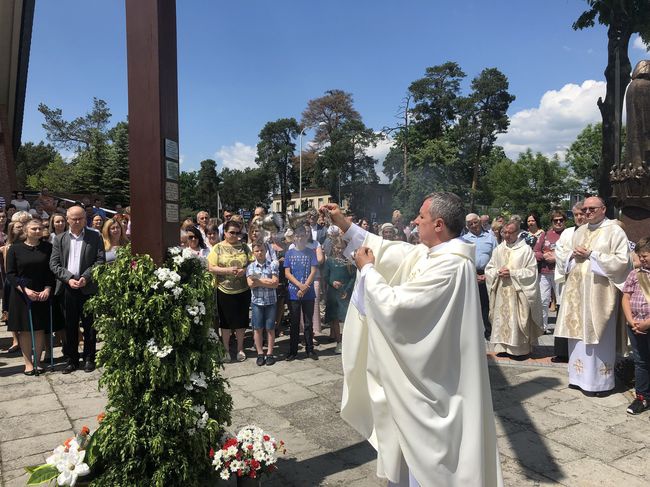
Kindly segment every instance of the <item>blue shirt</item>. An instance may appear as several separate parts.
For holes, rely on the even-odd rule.
[[[275,260],[266,260],[260,264],[257,259],[248,265],[246,271],[246,276],[249,277],[254,275],[259,278],[266,278],[270,279],[275,276],[279,276],[279,263]],[[251,289],[251,303],[262,306],[271,305],[277,302],[276,288],[256,287]]]
[[[497,246],[497,242],[494,235],[483,230],[478,236],[471,232],[466,233],[460,238],[464,241],[475,245],[475,262],[477,271],[484,271],[491,257],[492,252]]]
[[[291,274],[301,283],[305,283],[311,272],[311,267],[318,267],[318,263],[315,251],[307,247],[301,251],[297,249],[293,248],[287,251],[285,255],[284,267],[290,269]],[[315,293],[313,283],[309,288],[306,294],[301,298],[298,297],[299,288],[289,281],[288,288],[290,300],[315,300]]]

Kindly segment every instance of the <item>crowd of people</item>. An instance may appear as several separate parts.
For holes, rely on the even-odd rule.
[[[593,397],[605,395],[614,389],[614,363],[629,348],[635,361],[636,399],[627,410],[634,415],[649,408],[650,388],[650,241],[629,242],[619,221],[606,218],[604,201],[595,196],[576,204],[570,212],[552,211],[550,228],[543,230],[538,214],[511,217],[467,214],[459,239],[472,245],[484,339],[492,343],[495,354],[515,360],[527,360],[541,334],[555,334],[555,361],[568,363],[570,385]],[[327,219],[326,212],[313,212],[302,222],[277,234],[265,228],[266,209],[259,206],[248,221],[234,211],[224,210],[219,219],[202,210],[182,223],[179,242],[205,261],[207,269],[214,275],[216,325],[228,352],[234,334],[233,362],[247,359],[244,343],[245,331],[252,326],[257,365],[271,366],[277,361],[275,339],[288,333],[289,346],[284,359],[290,362],[298,357],[302,339],[305,357],[318,360],[318,343],[336,341],[335,354],[342,351],[342,328],[355,287],[357,269],[345,251],[348,246],[342,229]],[[93,267],[115,259],[117,249],[129,242],[130,229],[129,209],[103,210],[100,200],[62,203],[43,190],[32,204],[20,193],[0,213],[0,267],[3,287],[2,312],[14,340],[8,352],[22,352],[27,376],[37,373],[33,359],[47,353],[46,336],[53,332],[63,347],[66,373],[95,369],[96,338],[91,317],[84,314],[83,303],[97,290],[91,274]],[[421,243],[418,219],[406,224],[399,210],[394,211],[391,221],[382,224],[348,214],[345,220],[362,231],[377,235],[383,242]],[[627,341],[616,335],[626,320]],[[83,352],[79,354],[79,324],[83,333]],[[555,327],[548,313],[557,313]]]
[[[84,303],[96,292],[97,287],[92,278],[92,270],[97,265],[114,260],[118,248],[127,244],[130,227],[129,209],[115,208],[110,219],[98,200],[92,204],[88,198],[77,202],[53,198],[45,188],[32,203],[24,198],[24,193],[18,192],[8,205],[0,208],[0,285],[2,289],[2,320],[12,334],[12,345],[6,350],[10,353],[22,353],[25,365],[24,375],[37,375],[44,371],[42,364],[53,363],[54,340],[61,345],[65,362],[63,373],[71,373],[81,367],[88,372],[94,371],[97,338],[93,326],[93,317],[83,311]],[[80,324],[83,335],[83,352],[79,354]]]

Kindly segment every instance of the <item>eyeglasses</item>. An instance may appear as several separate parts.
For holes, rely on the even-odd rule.
[[[566,220],[563,218],[556,218],[552,220],[554,224],[555,223],[562,223]]]
[[[241,232],[234,232],[230,231],[232,232],[225,232],[228,233],[229,235],[236,236],[241,235]]]
[[[187,239],[190,240],[197,240],[197,237],[195,236],[188,236]]]
[[[604,206],[590,207],[584,207],[583,205],[582,211],[586,213],[587,212],[592,212],[602,208],[604,208]]]

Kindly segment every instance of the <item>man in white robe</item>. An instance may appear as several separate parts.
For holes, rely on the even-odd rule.
[[[603,395],[615,387],[614,368],[615,358],[617,313],[621,289],[632,267],[627,238],[620,226],[605,217],[606,208],[600,197],[589,197],[584,202],[583,210],[588,223],[575,230],[571,243],[571,254],[557,258],[557,265],[564,269],[566,280],[555,335],[568,338],[569,365],[569,385],[582,389],[588,396]]]
[[[572,251],[571,244],[575,230],[584,224],[586,220],[585,215],[582,210],[584,203],[583,201],[579,201],[573,206],[572,210],[575,226],[567,228],[561,234],[560,239],[556,242],[555,255],[556,262],[554,274],[558,296],[557,302],[559,308],[560,299],[563,293],[566,275],[564,266],[556,264],[559,262],[566,263],[568,260]],[[550,359],[555,363],[568,363],[568,339],[564,337],[558,337],[554,332],[554,352],[555,356]]]
[[[494,251],[485,269],[486,280],[490,301],[490,320],[492,324],[492,334],[490,340],[494,345],[494,352],[507,354],[515,359],[524,359],[532,350],[532,346],[543,333],[542,303],[537,279],[538,275],[537,262],[533,251],[524,239],[518,238],[519,228],[517,224],[510,222],[503,229],[504,240]]]
[[[325,205],[323,209],[329,212],[333,223],[340,227],[348,244],[347,253],[356,249],[355,261],[360,271],[346,319],[343,346],[344,381],[341,416],[369,441],[378,452],[377,475],[390,481],[389,485],[430,487],[455,486],[501,486],[502,478],[498,454],[474,260],[474,246],[458,238],[464,224],[463,200],[450,193],[433,193],[425,198],[416,222],[422,243],[415,246],[401,242],[390,242],[346,222],[336,204]]]

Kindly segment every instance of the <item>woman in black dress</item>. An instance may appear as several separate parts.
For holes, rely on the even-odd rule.
[[[7,279],[12,288],[9,305],[8,330],[18,332],[20,345],[25,363],[25,375],[34,375],[34,366],[31,353],[32,348],[28,307],[31,302],[31,313],[32,323],[35,335],[36,353],[37,358],[41,356],[45,346],[45,330],[49,330],[50,320],[50,309],[48,301],[55,285],[55,278],[49,267],[49,263],[52,247],[50,243],[41,240],[42,224],[39,220],[32,220],[24,224],[25,241],[14,243],[10,248],[7,255]]]

